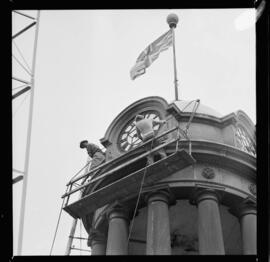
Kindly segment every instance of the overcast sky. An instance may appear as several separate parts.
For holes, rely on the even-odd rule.
[[[55,229],[62,201],[61,196],[65,191],[65,185],[76,172],[86,163],[87,153],[79,148],[79,142],[84,139],[100,145],[99,139],[103,137],[108,126],[119,113],[130,104],[144,97],[151,96],[161,96],[171,103],[174,99],[173,68],[172,48],[162,52],[157,60],[147,69],[145,74],[132,81],[129,72],[139,55],[146,47],[169,29],[166,18],[172,12],[178,15],[180,21],[175,31],[177,68],[179,83],[179,99],[184,100],[200,99],[202,104],[206,105],[225,115],[240,109],[247,113],[253,122],[256,123],[255,84],[255,26],[245,28],[237,19],[241,14],[254,11],[245,9],[197,9],[162,10],[41,10],[36,66],[33,120],[26,206],[23,251],[23,255],[49,255]],[[20,96],[13,101],[13,169],[24,170],[24,163],[29,93]],[[70,215],[63,211],[52,255],[64,255],[72,220]],[[16,44],[31,67],[32,50],[34,27],[26,33],[16,38],[12,46],[17,58],[20,58]],[[14,251],[16,255],[20,205],[22,181],[13,186],[13,213]],[[29,20],[17,14],[13,16],[13,34],[19,31]],[[13,74],[25,79],[30,77],[21,69],[13,57]],[[22,11],[35,17],[36,11]],[[13,89],[21,84],[13,82]],[[74,245],[79,248],[79,241]],[[14,172],[13,177],[19,175]]]

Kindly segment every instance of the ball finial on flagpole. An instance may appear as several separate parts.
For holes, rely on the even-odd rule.
[[[172,13],[173,14],[169,14],[167,17],[167,23],[169,24],[170,28],[176,28],[176,26],[178,22],[178,17],[177,15]]]

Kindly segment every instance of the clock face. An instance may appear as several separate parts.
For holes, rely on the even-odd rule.
[[[242,150],[248,153],[254,155],[252,156],[256,156],[256,146],[249,137],[248,135],[244,129],[240,127],[238,127],[235,134],[236,138],[237,146]]]
[[[124,127],[120,134],[118,141],[118,145],[121,150],[126,152],[134,148],[143,142],[137,136],[136,128],[135,123],[135,115],[132,120],[130,120],[128,124]],[[148,118],[158,120],[160,120],[160,117],[157,111],[146,111],[139,114],[144,116],[144,118]],[[159,129],[160,125],[155,123],[153,128],[156,132]]]

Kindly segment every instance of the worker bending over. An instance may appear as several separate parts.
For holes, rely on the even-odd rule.
[[[84,148],[86,149],[89,156],[91,157],[92,161],[91,165],[89,169],[90,170],[95,168],[105,162],[106,158],[105,159],[105,155],[100,148],[96,145],[92,143],[90,143],[86,140],[84,140],[80,142],[80,148],[84,149]],[[91,176],[92,177],[94,174],[91,175]]]

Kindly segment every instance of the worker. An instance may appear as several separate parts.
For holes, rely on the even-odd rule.
[[[166,122],[166,120],[157,120],[149,118],[144,118],[144,116],[142,115],[137,115],[135,118],[135,123],[137,135],[143,142],[145,142],[149,140],[154,138],[155,134],[154,128],[154,124],[165,124]],[[157,152],[157,154],[158,152],[162,159],[163,158],[167,157],[166,153],[164,149],[162,149]],[[159,144],[164,142],[165,141],[161,139],[159,140],[157,142],[157,140],[152,143],[152,148],[159,145]],[[153,163],[153,160],[151,156],[148,156],[148,162],[149,164]]]
[[[105,155],[100,148],[96,145],[92,143],[90,143],[86,140],[84,140],[80,142],[80,148],[84,149],[84,147],[87,151],[89,156],[91,157],[92,161],[91,165],[89,169],[90,170],[95,168],[101,164],[105,162]],[[94,174],[91,175],[91,176],[92,177]]]

